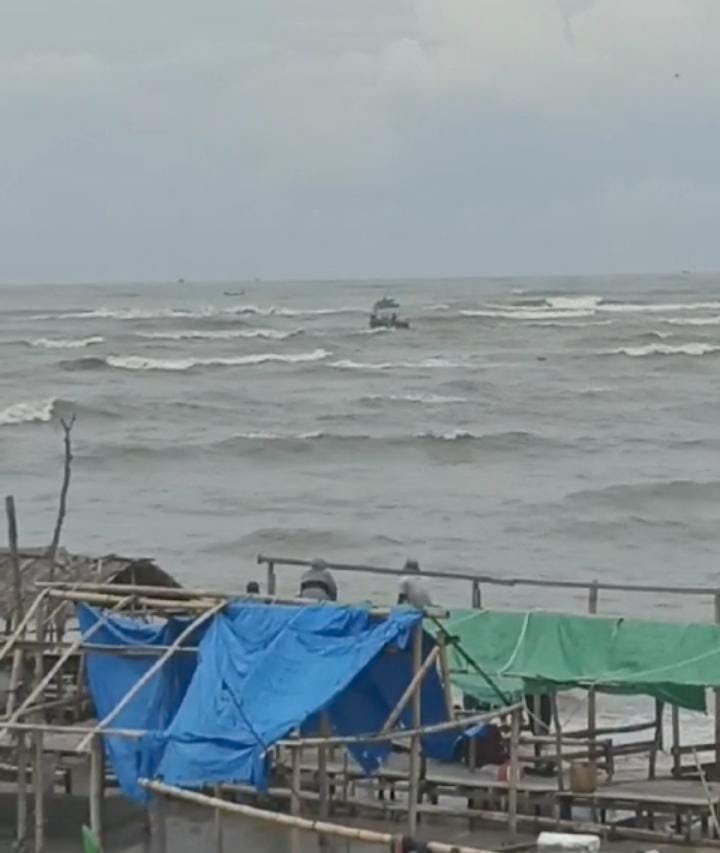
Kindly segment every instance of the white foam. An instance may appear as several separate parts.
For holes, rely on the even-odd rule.
[[[56,348],[65,349],[69,349],[82,348],[103,343],[105,338],[99,336],[92,336],[92,337],[81,339],[57,339],[39,338],[28,342],[31,346],[52,349]]]
[[[712,316],[708,317],[696,317],[674,318],[669,318],[663,321],[668,324],[683,326],[711,326],[720,325],[720,316]]]
[[[390,362],[372,363],[358,362],[348,359],[344,359],[331,363],[331,367],[339,369],[348,370],[382,371],[394,368],[402,369],[433,368],[455,368],[461,366],[457,363],[440,357],[431,357],[415,362]]]
[[[431,405],[443,405],[456,404],[468,402],[468,398],[462,397],[446,396],[429,393],[427,394],[389,395],[370,395],[364,399],[375,401],[405,402],[409,403]]]
[[[124,321],[181,318],[188,319],[221,316],[246,315],[298,317],[303,316],[318,316],[355,313],[367,313],[367,309],[354,306],[345,306],[334,308],[300,309],[272,306],[260,306],[249,304],[219,307],[206,306],[193,309],[185,308],[113,308],[103,307],[81,311],[53,314],[37,315],[31,319],[38,320],[91,319],[104,319]]]
[[[531,309],[519,308],[515,309],[507,308],[503,309],[465,309],[460,312],[463,316],[507,319],[516,320],[537,320],[568,319],[590,317],[594,315],[594,309],[560,310],[541,308]]]
[[[294,364],[319,361],[328,357],[330,353],[322,348],[311,352],[294,354],[264,353],[224,358],[205,358],[161,359],[138,356],[108,356],[105,360],[108,365],[115,368],[131,370],[151,370],[184,371],[200,366],[251,366],[274,362]]]
[[[644,346],[632,347],[624,347],[613,351],[613,354],[621,354],[633,357],[643,357],[655,355],[671,355],[700,356],[720,352],[720,346],[698,342],[678,345],[660,344],[649,344]]]
[[[662,313],[685,312],[707,310],[720,310],[720,302],[715,301],[713,302],[677,303],[647,303],[643,304],[627,303],[604,303],[598,306],[598,310],[605,312],[622,313]]]
[[[550,297],[545,300],[546,304],[551,308],[565,311],[570,310],[594,310],[602,301],[602,297],[590,295],[584,296],[566,296]]]
[[[394,365],[390,362],[376,363],[368,363],[358,362],[348,359],[342,359],[330,364],[331,367],[343,370],[365,370],[378,371],[391,369]]]
[[[437,432],[433,431],[417,434],[418,438],[430,439],[446,441],[454,441],[470,439],[475,439],[477,436],[468,431],[460,429],[453,429],[445,432]]]
[[[302,334],[302,329],[285,332],[279,330],[267,328],[251,329],[201,330],[183,330],[164,332],[158,332],[138,333],[138,336],[146,339],[179,341],[184,340],[228,340],[245,338],[250,339],[257,339],[284,340]]]
[[[57,398],[48,398],[43,400],[22,402],[12,405],[0,412],[0,426],[34,422],[49,422],[52,418],[53,408]]]

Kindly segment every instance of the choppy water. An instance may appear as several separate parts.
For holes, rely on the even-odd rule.
[[[76,457],[65,543],[77,550],[152,554],[186,582],[240,585],[257,574],[257,552],[397,564],[410,555],[437,569],[472,568],[485,573],[717,585],[720,538],[720,277],[677,276],[656,278],[268,284],[4,288],[0,292],[0,480],[17,497],[24,542],[49,540],[60,476],[61,444],[56,418],[74,411]],[[409,331],[368,333],[368,307],[385,292],[397,297],[413,326]],[[710,603],[659,600],[631,606],[710,616]],[[344,590],[353,595],[385,595],[382,580],[344,577]],[[525,591],[498,590],[490,602],[559,602]],[[437,591],[449,604],[467,600],[466,588]],[[606,607],[629,608],[628,602],[609,598]]]

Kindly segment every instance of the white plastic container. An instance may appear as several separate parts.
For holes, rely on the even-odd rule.
[[[539,834],[537,842],[537,850],[541,853],[597,853],[600,849],[600,840],[599,836],[546,832]]]

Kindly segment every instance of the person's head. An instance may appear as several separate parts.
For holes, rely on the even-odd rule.
[[[260,587],[258,581],[249,581],[246,586],[246,594],[260,594]]]
[[[419,573],[420,571],[419,561],[412,559],[407,559],[404,566],[404,570],[407,572]]]
[[[398,604],[405,604],[419,609],[423,609],[431,605],[430,597],[421,578],[415,577],[404,577],[400,579],[398,599]]]

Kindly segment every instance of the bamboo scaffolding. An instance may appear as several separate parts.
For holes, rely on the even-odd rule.
[[[223,600],[206,610],[190,623],[177,637],[169,648],[144,674],[124,696],[109,714],[97,724],[92,733],[85,736],[78,746],[76,751],[82,751],[86,748],[93,735],[101,733],[117,716],[155,675],[173,654],[177,648],[181,646],[183,641],[207,621],[217,614],[228,604]]]
[[[158,795],[221,810],[226,813],[242,816],[286,827],[308,831],[323,835],[382,846],[389,850],[401,840],[397,836],[386,833],[317,820],[312,820],[282,813],[271,812],[251,806],[228,802],[218,798],[168,785],[161,782],[146,780],[140,780],[141,785]],[[427,843],[426,848],[431,853],[490,853],[478,848],[431,841]]]
[[[5,658],[26,631],[27,627],[48,594],[44,589],[35,599],[27,612],[19,622],[19,623],[12,633],[7,639],[0,651],[0,663]]]
[[[32,704],[43,692],[74,652],[78,650],[83,643],[100,630],[114,614],[121,610],[134,600],[134,595],[129,595],[119,601],[111,610],[107,611],[63,653],[55,664],[36,685],[17,710],[10,716],[9,723],[14,723],[28,710]],[[3,727],[0,731],[0,739],[5,733],[7,728]]]
[[[411,735],[410,749],[409,785],[408,800],[408,830],[412,837],[417,832],[418,818],[417,808],[420,800],[421,750],[420,734]],[[412,718],[413,728],[418,729],[422,727],[421,683],[423,675],[422,654],[423,628],[420,624],[415,630],[413,636],[413,667],[414,675],[409,687],[412,687]],[[432,658],[431,663],[435,660],[432,654],[428,658]]]

